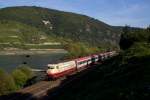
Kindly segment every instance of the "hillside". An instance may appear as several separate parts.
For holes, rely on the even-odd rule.
[[[19,22],[7,20],[0,20],[0,49],[16,48],[20,48],[24,49],[31,48],[47,48],[49,46],[51,48],[53,46],[54,49],[54,45],[49,45],[47,44],[49,43],[54,43],[54,42],[56,43],[54,38],[53,38],[49,36],[45,33],[41,31],[36,28]],[[48,43],[46,44],[43,43]]]
[[[33,40],[33,42],[30,38],[33,36],[38,36],[34,38],[37,38],[46,37],[46,34],[41,31],[37,30],[37,28],[31,27],[22,23],[17,22],[13,21],[8,21],[4,20],[6,21],[0,21],[0,36],[1,34],[0,39],[1,37],[0,42],[0,43],[7,42],[13,43],[12,42],[20,43],[22,42],[31,43],[35,42],[35,43],[37,42]]]
[[[90,17],[73,13],[66,12],[49,9],[45,8],[37,7],[29,7],[23,6],[21,7],[11,7],[0,9],[0,21],[7,20],[11,20],[25,24],[36,28],[44,33],[49,36],[62,37],[66,39],[70,39],[74,41],[79,41],[85,43],[87,43],[93,46],[97,46],[102,47],[107,45],[107,47],[110,47],[112,45],[116,47],[119,41],[120,31],[112,26],[106,24],[100,21]]]

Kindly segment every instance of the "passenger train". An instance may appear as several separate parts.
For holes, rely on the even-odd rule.
[[[54,64],[48,64],[47,75],[49,79],[58,79],[58,78],[70,75],[73,73],[80,71],[89,67],[93,67],[90,65],[96,64],[98,62],[102,62],[102,61],[115,55],[116,53],[116,51],[110,51],[112,52],[107,52],[93,55],[79,58],[72,60],[58,63]]]

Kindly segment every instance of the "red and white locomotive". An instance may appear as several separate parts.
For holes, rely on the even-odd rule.
[[[69,75],[80,70],[85,69],[89,67],[91,67],[91,65],[97,63],[98,61],[102,61],[110,57],[111,57],[116,54],[116,51],[110,51],[112,52],[107,52],[93,55],[85,57],[78,58],[73,60],[62,62],[54,64],[48,64],[47,74],[48,78],[54,79],[58,79],[57,78]]]

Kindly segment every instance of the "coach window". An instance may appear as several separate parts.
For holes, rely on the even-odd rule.
[[[81,63],[83,62],[79,62],[79,65],[83,64]]]

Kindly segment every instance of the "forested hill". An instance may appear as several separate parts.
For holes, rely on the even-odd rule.
[[[62,37],[66,39],[68,39],[68,38],[74,41],[78,41],[96,46],[106,46],[106,43],[110,48],[110,45],[116,46],[118,44],[120,33],[120,31],[112,26],[111,26],[93,18],[83,15],[67,12],[59,11],[45,8],[37,7],[33,7],[21,6],[19,7],[11,7],[0,9],[0,21],[14,21],[28,25],[36,28],[40,31],[45,33],[48,35],[58,37]]]

